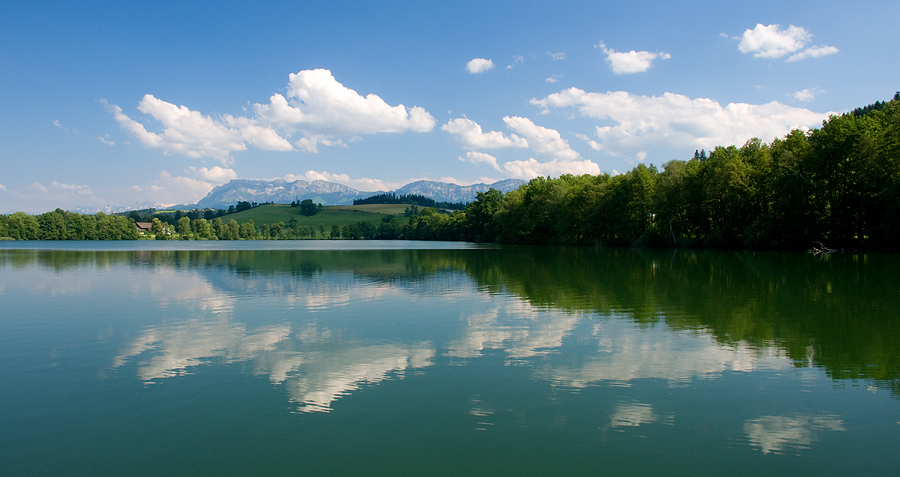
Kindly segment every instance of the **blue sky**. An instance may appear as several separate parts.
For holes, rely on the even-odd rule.
[[[817,127],[828,116],[891,97],[900,87],[898,58],[900,2],[527,2],[509,2],[217,2],[11,2],[0,16],[0,162],[0,212],[196,202],[214,187],[231,179],[327,179],[363,190],[388,190],[422,178],[463,184],[568,173],[625,172],[641,162],[661,165],[672,159],[690,159],[695,149],[742,143],[754,136],[768,142],[796,127]]]

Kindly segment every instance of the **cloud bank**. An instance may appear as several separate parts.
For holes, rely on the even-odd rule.
[[[661,148],[688,150],[743,143],[750,138],[757,137],[767,141],[784,135],[796,128],[804,129],[817,126],[832,113],[818,113],[805,109],[791,107],[778,102],[756,105],[741,103],[730,103],[724,106],[711,99],[703,98],[692,99],[680,94],[666,93],[661,96],[641,96],[622,91],[602,93],[594,93],[575,88],[570,88],[541,99],[532,99],[532,104],[542,107],[546,111],[552,108],[576,108],[582,116],[596,119],[603,124],[595,127],[596,142],[589,143],[593,148],[615,156],[634,156],[640,158],[645,150]]]
[[[415,106],[408,108],[401,104],[392,107],[375,94],[362,95],[338,82],[328,69],[303,70],[290,76],[286,95],[276,93],[270,97],[269,104],[254,104],[255,117],[244,117],[225,114],[217,118],[194,111],[183,105],[177,106],[147,93],[136,108],[160,124],[162,131],[152,132],[142,123],[131,118],[117,105],[106,103],[107,108],[119,124],[146,147],[162,150],[166,153],[178,153],[193,158],[211,157],[219,160],[224,166],[230,164],[232,152],[246,150],[248,145],[262,150],[289,151],[300,149],[309,152],[317,152],[319,145],[331,146],[342,145],[365,134],[417,132],[431,131],[436,121],[425,109]]]
[[[502,119],[507,127],[515,133],[506,136],[500,130],[484,133],[480,125],[467,118],[457,118],[442,126],[442,130],[456,136],[461,146],[471,150],[466,153],[466,157],[459,156],[460,161],[476,164],[486,164],[512,178],[529,179],[539,176],[557,176],[563,174],[597,174],[601,172],[599,166],[593,162],[582,158],[556,130],[537,125],[527,117],[507,116]],[[532,157],[526,160],[513,160],[501,164],[495,156],[474,150],[478,149],[500,149],[503,148],[528,148],[533,152],[550,160],[542,162]]]
[[[654,60],[666,60],[671,58],[670,54],[663,52],[635,51],[621,52],[609,48],[602,42],[594,46],[603,51],[606,56],[606,60],[610,65],[612,71],[616,74],[630,74],[644,72],[651,68]]]
[[[752,53],[754,57],[776,59],[792,54],[787,61],[797,61],[808,58],[817,58],[837,53],[838,49],[832,46],[813,46],[804,50],[803,48],[812,40],[813,35],[805,28],[792,25],[782,30],[778,24],[767,25],[757,24],[754,28],[745,30],[741,37],[738,49],[743,53]]]

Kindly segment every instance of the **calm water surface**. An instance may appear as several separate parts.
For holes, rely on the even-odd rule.
[[[479,247],[463,244],[304,241],[170,244],[152,242],[3,244],[0,253],[0,461],[5,475],[332,474],[544,475],[587,474],[683,475],[846,474],[898,475],[900,463],[900,259],[893,255],[829,255],[558,248]]]

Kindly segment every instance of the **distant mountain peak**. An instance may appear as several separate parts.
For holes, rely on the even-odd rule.
[[[225,184],[216,187],[195,205],[199,208],[224,208],[242,201],[262,203],[266,202],[285,203],[308,199],[324,205],[345,205],[352,204],[353,200],[386,193],[386,191],[360,191],[341,184],[319,180],[309,181],[301,180],[289,181],[280,178],[271,180],[245,179],[234,179]],[[505,193],[515,189],[526,182],[518,179],[507,179],[490,184],[483,183],[466,186],[430,180],[419,180],[389,192],[399,195],[415,194],[431,198],[439,202],[470,202],[475,199],[477,192],[484,192],[493,188]]]

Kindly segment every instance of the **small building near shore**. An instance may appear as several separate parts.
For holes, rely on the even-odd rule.
[[[139,234],[141,234],[150,233],[151,229],[152,223],[148,222],[135,222],[136,227]]]

